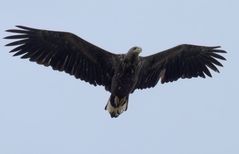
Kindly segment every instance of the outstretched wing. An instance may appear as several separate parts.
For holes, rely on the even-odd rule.
[[[7,39],[18,39],[13,42],[6,45],[7,46],[18,46],[9,52],[15,52],[14,56],[19,56],[20,54],[22,59],[27,58],[31,61],[47,66],[51,66],[55,70],[64,71],[67,73],[96,86],[97,85],[101,85],[105,86],[106,90],[110,90],[111,80],[114,73],[114,67],[118,60],[118,55],[108,52],[94,45],[71,33],[66,32],[62,32],[43,30],[37,29],[21,26],[15,26],[20,29],[11,29],[6,32],[16,33],[15,34],[4,38]]]
[[[165,83],[175,81],[181,78],[185,78],[200,77],[205,78],[205,75],[211,77],[211,72],[210,74],[209,68],[214,71],[219,72],[216,66],[224,66],[216,59],[227,60],[222,56],[217,53],[226,53],[226,51],[218,49],[220,46],[211,47],[191,45],[184,44],[186,45],[180,45],[162,52],[149,56],[145,57],[141,57],[142,61],[142,68],[136,88],[140,89],[154,87],[161,78],[161,83]]]

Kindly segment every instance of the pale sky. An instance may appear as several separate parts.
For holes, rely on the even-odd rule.
[[[3,38],[9,34],[4,31],[17,25],[23,25],[37,28],[66,31],[71,32],[94,44],[114,53],[126,52],[130,48],[136,45],[143,48],[142,56],[149,55],[183,43],[214,46],[220,45],[229,53],[224,55],[227,59],[223,68],[219,68],[221,73],[212,73],[213,78],[182,79],[172,83],[164,84],[158,84],[154,89],[138,90],[129,97],[129,109],[116,119],[111,119],[108,113],[104,109],[110,94],[101,87],[94,87],[65,73],[54,71],[49,68],[15,57],[8,53],[12,48],[3,46],[10,41],[1,39],[0,44],[0,68],[1,72],[0,87],[0,154],[119,154],[144,154],[148,153],[163,154],[239,154],[239,85],[238,81],[239,75],[239,50],[238,45],[239,37],[239,0],[185,0],[175,1],[169,0],[165,1],[157,0],[122,0],[118,1],[108,0],[69,0],[65,1],[53,0],[43,0],[39,1],[25,0],[18,1],[8,0],[2,0],[0,7],[0,37]]]

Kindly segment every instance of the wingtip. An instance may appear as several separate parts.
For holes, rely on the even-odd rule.
[[[6,32],[10,32],[14,29],[8,29],[6,30],[4,31]]]
[[[215,46],[211,48],[217,49],[215,48],[221,48],[221,46]]]
[[[7,36],[2,39],[9,39],[13,38],[14,35],[10,35],[12,36]]]
[[[218,49],[212,51],[215,51],[213,52],[222,53],[227,53],[227,51]]]
[[[7,46],[5,47],[12,46],[11,44],[13,43],[9,43],[4,45]]]
[[[8,29],[4,31],[7,32],[11,32],[17,29]],[[20,25],[16,25],[14,26],[20,28]]]
[[[220,50],[221,46],[215,46],[213,47],[209,47],[213,50],[211,50],[212,52],[221,53],[226,53],[228,52],[222,49],[221,48]]]
[[[15,27],[23,29],[28,27],[26,27],[21,25],[20,25],[15,25]]]
[[[34,30],[34,28],[32,28],[25,26],[20,25],[16,25],[16,27],[21,29],[31,31],[29,30]]]

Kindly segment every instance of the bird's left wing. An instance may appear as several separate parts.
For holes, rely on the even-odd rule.
[[[142,68],[139,77],[138,82],[136,85],[135,89],[140,89],[154,87],[161,78],[161,83],[165,83],[175,81],[180,78],[184,78],[201,77],[205,78],[205,75],[211,77],[211,72],[210,74],[209,68],[214,71],[219,72],[216,66],[224,66],[216,59],[227,60],[217,53],[226,53],[226,51],[218,49],[220,46],[211,47],[191,45],[183,44],[185,45],[180,45],[162,52],[149,56],[145,57],[141,57],[142,63]]]
[[[71,33],[45,30],[43,30],[21,26],[15,26],[20,29],[11,29],[6,31],[8,32],[15,33],[15,35],[5,37],[5,39],[17,39],[17,40],[6,45],[7,46],[18,46],[13,49],[9,52],[15,52],[14,56],[21,55],[21,58],[27,58],[31,61],[47,66],[51,66],[55,70],[64,71],[69,74],[81,79],[94,85],[103,85],[108,90],[110,90],[111,81],[114,71],[115,67],[114,67],[118,60],[119,56],[115,54],[109,52],[94,45]]]

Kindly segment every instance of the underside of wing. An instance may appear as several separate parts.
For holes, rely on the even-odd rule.
[[[185,45],[180,45],[162,52],[146,57],[142,57],[143,65],[139,79],[138,84],[137,82],[136,88],[140,89],[153,87],[157,84],[160,79],[161,83],[165,83],[175,81],[181,78],[185,78],[200,77],[204,78],[207,76],[211,77],[210,69],[216,72],[219,72],[217,66],[224,66],[217,59],[223,60],[227,60],[218,53],[226,53],[226,51],[219,49],[219,46],[211,47],[183,44]]]
[[[5,37],[5,39],[17,39],[5,46],[17,46],[9,52],[15,52],[14,56],[20,56],[24,59],[28,59],[31,61],[47,66],[51,66],[54,70],[65,71],[65,72],[89,83],[95,85],[103,85],[108,90],[110,90],[111,80],[114,73],[114,67],[118,60],[118,55],[111,53],[100,48],[94,45],[71,33],[66,32],[62,32],[43,30],[21,26],[16,26],[19,28],[7,30],[7,31],[15,34],[10,36]]]

